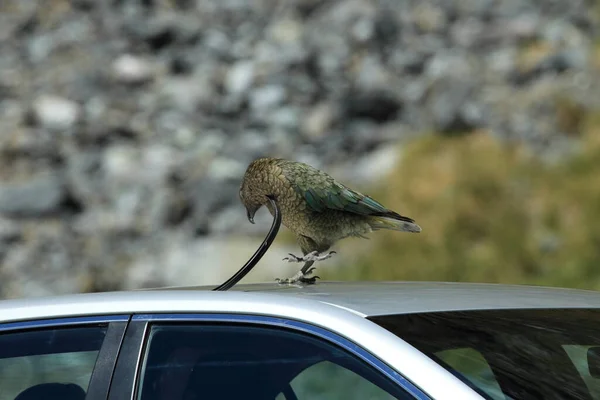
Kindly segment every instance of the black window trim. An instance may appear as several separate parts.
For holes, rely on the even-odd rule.
[[[110,389],[118,357],[124,338],[129,318],[128,320],[109,323],[107,333],[97,358],[87,391],[86,400],[106,400]]]
[[[122,353],[118,360],[115,375],[109,396],[109,400],[134,400],[137,393],[137,388],[142,366],[143,356],[150,324],[160,322],[199,322],[212,323],[253,324],[284,328],[310,334],[346,350],[387,378],[418,400],[432,400],[427,394],[391,367],[364,349],[359,345],[329,330],[303,322],[280,317],[276,317],[242,314],[190,313],[175,313],[163,314],[157,313],[155,314],[137,314],[133,315],[125,336]],[[129,391],[128,395],[124,391]]]
[[[0,334],[6,334],[23,332],[31,330],[43,330],[62,327],[66,328],[71,327],[95,326],[107,324],[107,331],[98,354],[90,380],[86,397],[86,400],[103,400],[107,398],[117,359],[123,340],[126,328],[131,317],[130,315],[104,315],[102,316],[68,317],[62,318],[39,319],[0,323]]]
[[[113,377],[107,399],[110,400],[120,400],[133,399],[136,390],[135,386],[141,365],[146,334],[149,325],[147,321],[132,321],[127,326],[120,353],[118,357]]]

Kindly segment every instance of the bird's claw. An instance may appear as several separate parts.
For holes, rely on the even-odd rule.
[[[310,267],[306,272],[304,275],[304,276],[308,276],[312,274],[312,272],[317,268],[313,266],[314,267]]]
[[[301,287],[302,285],[306,285],[315,284],[317,279],[321,277],[317,276],[310,277],[315,267],[311,267],[306,273],[302,273],[302,271],[300,271],[290,278],[276,278],[276,282],[282,285],[287,285]]]
[[[282,259],[283,261],[294,262],[302,262],[302,260],[298,257],[291,253],[287,253],[289,254],[289,257],[285,257]]]
[[[290,257],[283,258],[283,261],[294,262],[298,262],[321,261],[332,257],[332,255],[337,253],[335,251],[331,251],[325,254],[320,254],[316,251],[313,251],[301,257],[295,256],[294,254],[288,253]]]

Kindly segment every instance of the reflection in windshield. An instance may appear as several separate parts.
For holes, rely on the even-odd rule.
[[[481,394],[484,398],[496,400],[578,399],[591,400],[600,399],[600,376],[595,373],[600,366],[600,359],[588,366],[588,349],[600,345],[600,311],[588,309],[553,309],[549,310],[494,310],[428,313],[371,317],[371,320],[392,332],[428,355]]]

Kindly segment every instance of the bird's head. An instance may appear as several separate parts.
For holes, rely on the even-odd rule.
[[[277,160],[265,157],[257,159],[250,163],[246,171],[240,186],[239,195],[242,203],[246,209],[248,220],[254,224],[254,214],[264,205],[269,205],[269,196],[273,196],[272,189],[265,178],[269,173],[269,166]]]
[[[252,178],[252,176],[247,172],[244,178],[240,187],[239,193],[240,199],[242,203],[246,209],[247,215],[248,220],[254,225],[254,215],[267,200],[266,196],[261,195],[261,192]]]
[[[243,185],[239,192],[240,198],[242,203],[246,209],[247,215],[248,220],[254,225],[254,216],[256,212],[263,204],[253,201],[253,197],[251,191],[251,189],[247,188],[245,190]]]

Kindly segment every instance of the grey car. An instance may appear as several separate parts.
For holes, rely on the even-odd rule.
[[[240,285],[228,292],[215,292],[203,287],[71,295],[0,302],[0,399],[141,399],[145,400],[234,399],[297,400],[318,399],[600,399],[600,294],[592,291],[501,285],[443,283],[322,283],[299,288],[265,284]]]

